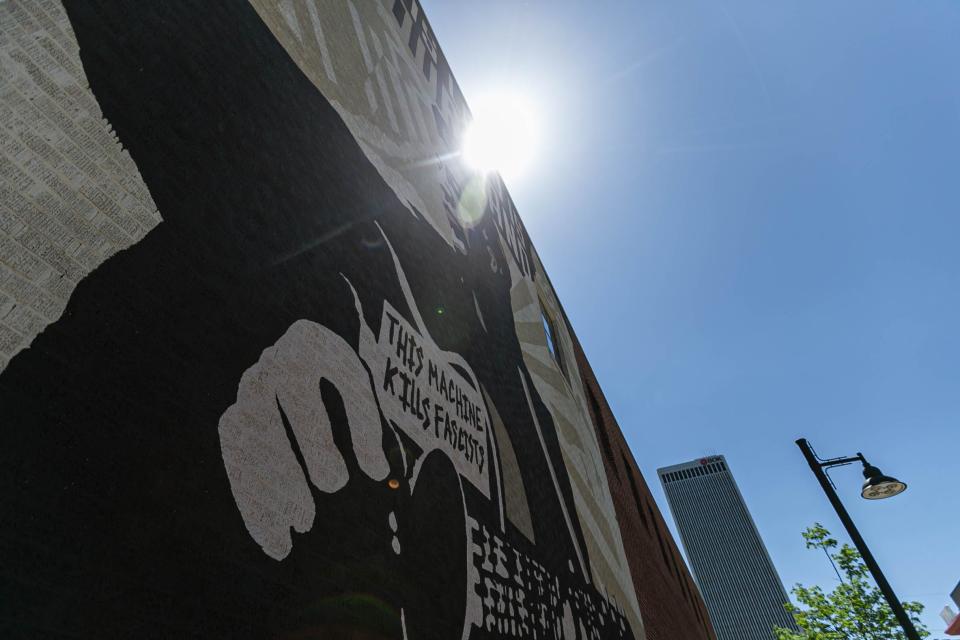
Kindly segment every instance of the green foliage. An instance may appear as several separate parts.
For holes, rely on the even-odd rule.
[[[775,631],[776,640],[904,640],[905,636],[893,612],[874,583],[859,553],[846,543],[838,548],[838,543],[821,524],[817,523],[803,532],[807,549],[823,549],[840,579],[840,583],[832,592],[826,592],[819,586],[806,587],[798,583],[791,591],[802,607],[787,603],[786,608],[793,616],[800,631],[777,627]],[[918,602],[904,602],[903,606],[922,638],[930,634],[918,619],[924,607]]]

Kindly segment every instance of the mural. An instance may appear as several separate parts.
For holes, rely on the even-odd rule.
[[[423,638],[645,638],[644,627],[583,386],[562,310],[502,181],[469,172],[455,154],[469,111],[417,0],[270,0],[157,3],[128,0],[18,0],[0,3],[0,142],[4,160],[0,176],[0,390],[2,494],[0,627],[6,635]]]
[[[0,166],[2,214],[0,226],[0,370],[46,326],[60,316],[76,284],[111,255],[142,239],[161,219],[135,165],[104,120],[95,97],[91,94],[78,53],[78,47],[62,8],[53,3],[8,2],[0,10],[0,123]]]

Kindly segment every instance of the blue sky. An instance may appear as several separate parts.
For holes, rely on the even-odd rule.
[[[785,585],[837,582],[822,557],[804,549],[799,531],[816,520],[839,534],[841,527],[793,442],[805,435],[824,457],[862,452],[885,471],[909,483],[909,491],[895,499],[872,503],[857,498],[861,476],[853,466],[833,472],[841,495],[901,599],[921,600],[932,635],[943,637],[939,612],[960,577],[957,459],[960,445],[960,1],[733,1],[421,0],[468,100],[489,92],[520,91],[536,104],[543,121],[538,161],[523,176],[510,181],[511,192],[661,509],[666,507],[654,470],[712,452],[726,454]]]

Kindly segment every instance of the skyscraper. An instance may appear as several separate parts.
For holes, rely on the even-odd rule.
[[[724,457],[713,456],[659,469],[658,473],[694,575],[706,604],[719,640],[772,640],[774,626],[795,628],[792,618],[783,607],[788,598]]]

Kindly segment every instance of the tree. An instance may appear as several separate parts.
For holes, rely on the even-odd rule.
[[[838,542],[822,524],[816,523],[802,533],[808,549],[823,549],[841,583],[828,594],[819,586],[806,587],[798,583],[791,591],[802,607],[791,604],[784,605],[794,618],[800,631],[779,627],[774,629],[777,640],[905,640],[905,636],[892,610],[873,581],[859,553],[847,544],[843,544],[837,552]],[[918,618],[924,607],[919,602],[904,602],[903,606],[922,638],[930,635]]]

